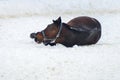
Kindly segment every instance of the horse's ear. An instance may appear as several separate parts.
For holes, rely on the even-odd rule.
[[[60,25],[61,23],[61,17],[60,17],[56,20]]]
[[[54,23],[59,25],[60,23],[61,25],[62,20],[61,22],[61,18],[60,16],[57,20],[53,20]]]
[[[53,23],[57,23],[56,20],[53,20]]]

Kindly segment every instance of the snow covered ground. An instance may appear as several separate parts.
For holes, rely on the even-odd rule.
[[[96,18],[101,22],[102,26],[102,36],[100,40],[96,45],[86,46],[75,46],[72,48],[67,48],[61,45],[58,45],[53,47],[49,46],[45,46],[42,44],[36,44],[33,40],[28,37],[30,33],[35,31],[36,32],[41,30],[45,28],[47,24],[51,23],[52,21],[50,20],[58,18],[56,17],[36,16],[32,17],[14,18],[4,19],[0,19],[0,80],[119,80],[120,78],[120,38],[119,33],[120,27],[119,20],[120,22],[119,14],[115,15],[116,14],[108,14],[100,15],[95,14],[97,15],[88,15]],[[78,15],[64,15],[66,16],[62,17],[64,22],[66,22]]]
[[[120,4],[119,6],[120,0],[115,1],[111,0],[58,0],[60,1],[52,0],[0,0],[0,17],[14,17],[23,16],[40,15],[49,15],[53,16],[53,14],[59,15],[67,13],[67,14],[84,13],[104,13],[108,12],[112,13],[116,12],[120,12]]]
[[[39,14],[40,15],[29,15],[29,17],[21,16],[20,14],[16,14],[20,16],[21,17],[15,16],[14,12],[12,13],[8,12],[8,14],[5,12],[4,9],[0,7],[0,10],[3,10],[3,11],[0,11],[0,17],[4,12],[6,13],[4,17],[0,18],[0,80],[120,80],[120,30],[120,14],[119,12],[109,13],[100,13],[96,12],[92,13],[83,13],[79,12],[71,13],[62,13],[58,14],[54,13],[51,12],[49,16],[48,14],[43,15]],[[67,48],[62,45],[59,44],[53,47],[49,46],[45,46],[42,44],[36,44],[33,40],[29,38],[30,33],[40,31],[44,29],[48,24],[52,22],[52,19],[56,19],[57,17],[61,16],[63,22],[67,22],[71,19],[78,16],[86,16],[84,15],[93,17],[100,21],[100,22],[102,26],[102,36],[100,40],[97,44],[89,46],[75,46],[71,48]],[[10,18],[11,14],[13,15],[16,17],[14,18]],[[1,0],[2,4],[5,1],[10,1],[8,0]],[[104,2],[107,0],[101,0]],[[1,6],[6,6],[4,5],[0,5]],[[6,8],[9,10],[11,9]],[[78,3],[73,3],[76,4]],[[116,5],[117,7],[117,2]]]

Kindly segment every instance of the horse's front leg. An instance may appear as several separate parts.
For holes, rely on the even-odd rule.
[[[55,43],[49,43],[50,46],[55,46],[57,44]]]

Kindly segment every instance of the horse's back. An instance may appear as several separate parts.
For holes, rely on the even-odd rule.
[[[82,28],[92,29],[96,27],[99,28],[101,28],[101,26],[99,22],[95,19],[90,17],[82,16],[84,17],[78,17],[71,20],[66,24],[71,25],[69,26],[77,28],[84,27]]]
[[[90,33],[87,39],[86,40],[86,44],[94,44],[100,39],[101,35],[101,26],[99,22],[94,18],[88,17],[82,16],[84,17],[78,17],[71,20],[67,23],[67,24],[71,26],[71,28],[77,31],[85,31]]]

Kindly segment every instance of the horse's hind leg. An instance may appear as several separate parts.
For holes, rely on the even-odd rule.
[[[95,36],[94,40],[94,44],[97,43],[101,36],[101,32],[99,31],[97,35]]]
[[[101,32],[97,32],[99,33],[96,33],[92,39],[88,42],[89,46],[91,44],[96,44],[100,38],[101,36]]]
[[[93,44],[97,43],[101,36],[101,31],[99,29],[98,31],[96,27],[95,30],[94,28],[91,32],[90,30],[90,34],[88,38],[86,39],[88,44]]]

